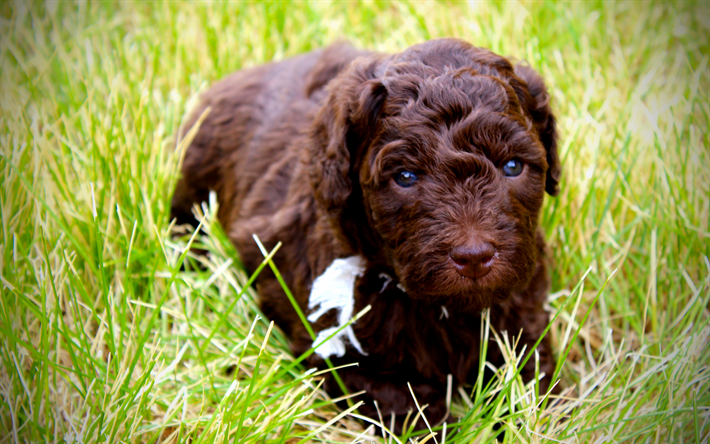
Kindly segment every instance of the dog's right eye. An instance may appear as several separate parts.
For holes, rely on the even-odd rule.
[[[418,179],[417,175],[409,171],[402,171],[395,176],[395,181],[399,186],[407,188],[412,186]]]

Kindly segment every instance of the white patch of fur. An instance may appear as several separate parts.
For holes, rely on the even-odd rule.
[[[314,322],[331,309],[337,310],[337,325],[323,330],[318,333],[313,345],[319,344],[348,322],[352,317],[354,309],[354,288],[356,278],[365,272],[364,259],[360,256],[353,256],[343,259],[337,259],[314,281],[309,299],[308,308],[312,310],[319,307],[307,317],[310,322]],[[323,358],[334,355],[340,357],[344,356],[346,346],[343,338],[346,337],[352,346],[357,349],[360,354],[367,355],[363,350],[353,331],[352,326],[348,326],[316,349],[316,353]]]

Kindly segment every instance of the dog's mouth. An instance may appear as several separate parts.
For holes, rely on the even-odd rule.
[[[411,261],[394,269],[399,282],[399,288],[413,299],[430,301],[434,303],[461,307],[470,310],[479,310],[506,300],[512,291],[522,288],[527,284],[532,273],[512,266],[499,251],[489,256],[485,256],[475,263],[466,263],[441,254],[435,264],[431,257],[424,265],[417,266],[417,261]]]

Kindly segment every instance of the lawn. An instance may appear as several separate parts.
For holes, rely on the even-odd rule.
[[[0,444],[16,442],[98,443],[339,442],[608,442],[701,443],[710,440],[710,101],[710,7],[708,3],[618,2],[286,2],[7,2],[0,3],[0,340]],[[528,62],[545,77],[559,123],[563,173],[560,196],[546,200],[541,221],[553,256],[550,333],[560,363],[558,371],[564,402],[554,402],[515,376],[521,357],[513,354],[490,384],[454,388],[450,406],[454,421],[445,428],[393,437],[382,427],[358,420],[356,396],[347,412],[337,409],[321,388],[321,378],[289,353],[287,337],[260,315],[255,295],[234,251],[215,219],[214,201],[199,209],[206,235],[179,238],[172,235],[169,206],[183,151],[173,137],[201,93],[215,80],[238,69],[277,60],[345,39],[360,47],[393,52],[423,40],[450,35]],[[189,246],[208,251],[206,255],[191,254]]]

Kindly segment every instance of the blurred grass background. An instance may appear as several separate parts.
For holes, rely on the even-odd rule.
[[[394,53],[426,39],[451,35],[529,63],[546,79],[559,122],[564,172],[560,197],[548,199],[541,218],[555,263],[550,311],[559,314],[549,330],[562,365],[560,377],[567,403],[540,407],[530,388],[518,381],[506,400],[493,396],[516,366],[515,357],[480,397],[471,399],[471,386],[459,389],[451,408],[458,423],[410,438],[419,442],[549,442],[707,442],[710,436],[709,303],[710,295],[710,124],[709,85],[710,8],[706,2],[337,2],[5,2],[0,4],[0,142],[1,151],[0,231],[0,442],[307,442],[404,441],[336,409],[319,387],[319,379],[289,354],[286,338],[261,317],[235,253],[214,220],[214,207],[204,207],[207,235],[193,240],[211,254],[186,259],[201,266],[180,270],[187,244],[170,236],[169,204],[180,161],[173,136],[200,94],[212,82],[237,69],[277,60],[345,39],[360,47]]]

